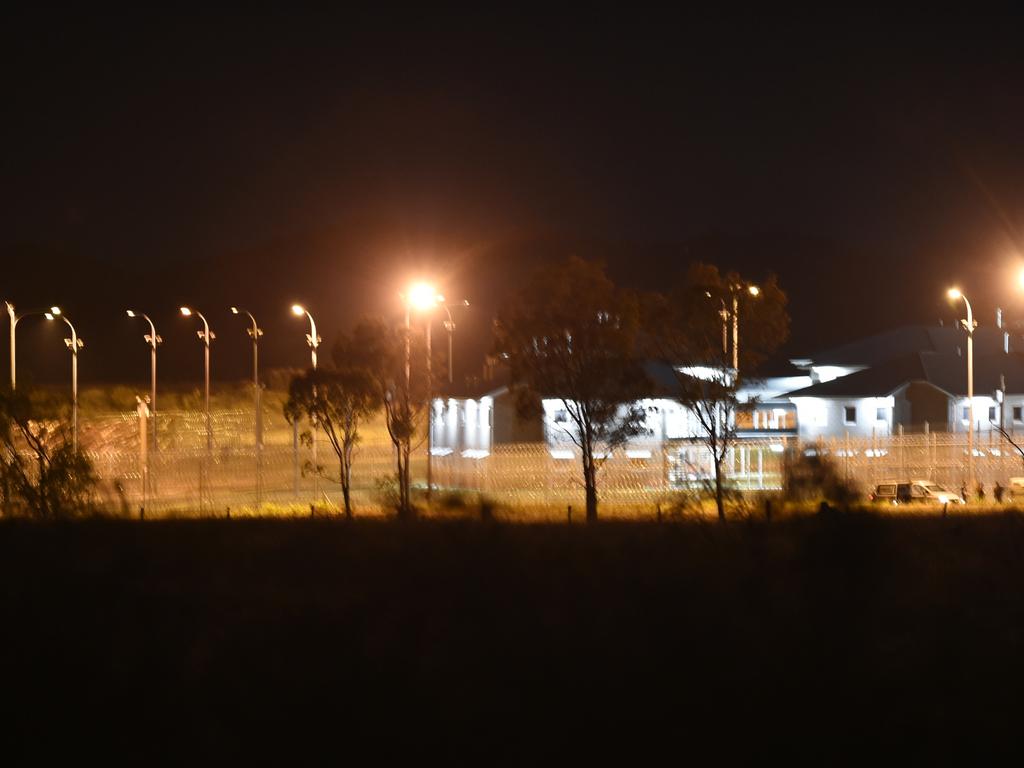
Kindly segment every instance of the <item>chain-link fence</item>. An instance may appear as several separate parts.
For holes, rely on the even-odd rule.
[[[299,437],[308,427],[294,427],[279,416],[264,416],[264,447],[256,449],[254,415],[241,411],[212,414],[212,449],[206,449],[206,420],[200,412],[160,413],[155,451],[139,434],[143,427],[134,413],[91,420],[83,425],[83,444],[100,477],[100,502],[111,510],[135,515],[141,507],[155,514],[223,514],[228,510],[271,510],[276,507],[309,508],[310,504],[338,506],[341,496],[336,457],[323,433],[318,437],[316,462],[322,472],[313,472],[313,446]],[[791,437],[738,441],[724,459],[723,472],[731,487],[743,491],[780,490],[786,461],[805,453],[829,456],[840,474],[865,495],[879,482],[927,479],[957,490],[969,480],[967,435],[936,433],[866,438],[834,438],[805,443]],[[563,507],[583,502],[579,456],[574,451],[534,443],[496,446],[493,450],[437,451],[430,461],[430,479],[437,500],[484,499],[511,508]],[[605,505],[651,509],[679,490],[705,488],[714,471],[709,452],[699,444],[682,441],[666,445],[637,446],[617,450],[604,460],[599,476],[600,498]],[[353,501],[359,512],[378,512],[387,507],[389,479],[394,477],[394,451],[381,428],[367,428],[357,452],[352,471]],[[989,488],[1024,473],[1020,452],[1004,437],[992,433],[976,440],[973,465],[975,479]],[[416,449],[411,468],[414,485],[422,491],[426,486],[428,466],[423,444]]]

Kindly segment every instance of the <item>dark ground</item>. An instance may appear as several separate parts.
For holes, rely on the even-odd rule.
[[[264,520],[147,522],[7,523],[0,526],[2,692],[0,719],[7,765],[101,754],[119,761],[230,762],[352,761],[369,750],[374,761],[461,764],[580,762],[594,757],[649,764],[660,751],[678,765],[711,751],[719,761],[798,754],[826,764],[860,756],[880,762],[898,752],[926,762],[966,762],[1015,747],[1024,711],[1024,517],[1008,514],[984,518],[900,519],[853,515],[758,524],[606,524],[590,527]]]

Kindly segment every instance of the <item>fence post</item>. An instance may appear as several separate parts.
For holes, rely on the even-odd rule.
[[[299,444],[299,438],[298,423],[297,419],[293,423],[293,493],[296,499],[299,497],[299,477],[300,473]]]

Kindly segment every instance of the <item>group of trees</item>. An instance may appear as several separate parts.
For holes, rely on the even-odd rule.
[[[643,433],[646,420],[639,403],[642,398],[659,397],[677,400],[693,417],[696,427],[694,440],[706,448],[713,464],[712,489],[720,519],[725,517],[725,488],[722,465],[735,438],[740,372],[747,377],[787,338],[789,324],[785,296],[773,276],[756,287],[756,295],[748,289],[751,285],[736,272],[722,273],[714,266],[696,262],[666,292],[641,294],[615,285],[599,264],[572,257],[567,262],[542,268],[505,306],[496,325],[496,350],[510,366],[513,384],[518,386],[520,410],[525,412],[546,397],[558,397],[570,419],[565,435],[579,447],[588,521],[597,519],[597,474],[612,450]],[[654,381],[646,374],[645,363],[661,361],[663,371],[671,371],[672,382]],[[743,317],[743,344],[730,346],[731,325],[735,317]]]
[[[675,398],[693,417],[697,428],[694,440],[706,447],[713,465],[712,488],[720,517],[724,517],[725,493],[722,466],[735,437],[740,371],[748,379],[788,335],[787,299],[773,277],[760,283],[755,297],[741,275],[701,263],[692,265],[667,292],[642,294],[614,284],[600,264],[574,258],[538,269],[506,303],[495,322],[494,352],[508,368],[521,416],[539,417],[542,398],[558,398],[568,419],[564,434],[579,450],[588,521],[597,520],[599,472],[609,453],[644,432],[647,416],[640,404],[645,397]],[[410,457],[422,437],[430,390],[422,338],[400,325],[367,318],[334,345],[331,365],[293,378],[285,411],[290,421],[303,418],[321,428],[335,451],[346,516],[352,516],[351,470],[362,423],[381,411],[394,448],[398,514],[408,516],[414,511],[410,489]],[[674,380],[668,386],[647,376],[650,361],[662,361]],[[731,324],[736,316],[742,317],[742,343],[736,350],[730,340]]]
[[[367,418],[382,411],[395,456],[395,476],[398,493],[397,511],[401,517],[414,514],[411,492],[410,460],[418,437],[422,435],[428,403],[428,371],[433,367],[425,365],[425,349],[422,338],[380,318],[367,318],[358,323],[350,335],[343,335],[333,347],[331,365],[295,376],[291,381],[284,414],[291,422],[304,418],[324,432],[338,460],[338,475],[346,517],[352,517],[351,472],[355,451],[360,439],[360,428]],[[324,467],[316,466],[312,471],[324,474]],[[311,432],[302,434],[305,441],[311,441]]]

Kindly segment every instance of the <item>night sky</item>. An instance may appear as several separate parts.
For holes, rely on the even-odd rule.
[[[146,382],[148,371],[142,325],[123,316],[127,306],[152,314],[164,339],[161,368],[167,381],[199,382],[202,354],[193,323],[175,315],[186,302],[206,313],[215,332],[214,376],[232,380],[247,376],[248,339],[230,304],[251,308],[267,331],[263,359],[268,366],[300,366],[307,360],[303,324],[287,311],[298,300],[314,312],[326,343],[362,313],[399,314],[398,293],[412,277],[432,276],[443,293],[474,303],[458,320],[457,355],[462,375],[478,368],[498,301],[534,263],[574,254],[605,260],[616,279],[640,289],[663,288],[694,259],[708,260],[756,279],[774,271],[790,295],[794,335],[784,351],[794,357],[886,327],[953,317],[942,292],[953,281],[964,287],[982,322],[991,322],[996,305],[1024,319],[1024,297],[1011,280],[1024,244],[1024,56],[1016,19],[804,18],[584,15],[441,15],[433,9],[418,14],[309,16],[283,12],[258,16],[39,13],[4,18],[0,296],[24,308],[60,303],[85,339],[80,380]],[[63,381],[68,358],[55,328],[26,320],[19,328],[19,367],[41,381]],[[0,358],[6,371],[6,322],[0,332]]]

